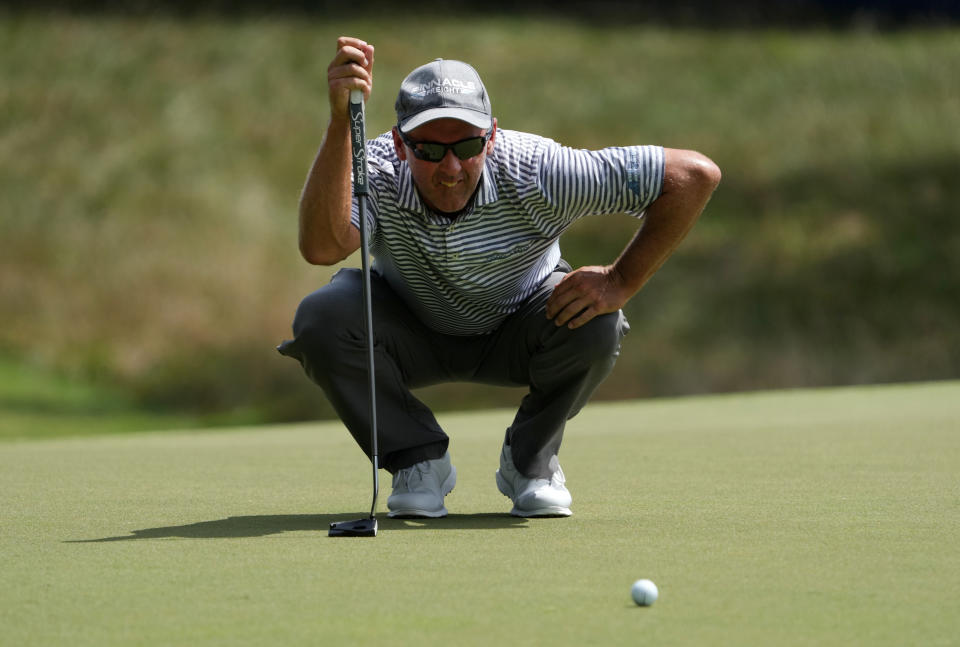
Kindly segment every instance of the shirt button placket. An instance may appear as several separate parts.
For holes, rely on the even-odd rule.
[[[457,226],[454,224],[449,227],[446,233],[445,239],[446,241],[448,253],[448,258],[452,261],[457,261],[460,255],[458,250],[457,237],[453,235],[453,231]]]

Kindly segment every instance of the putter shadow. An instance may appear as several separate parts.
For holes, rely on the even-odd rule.
[[[197,522],[190,524],[134,530],[128,535],[79,540],[66,540],[62,543],[96,543],[151,539],[212,539],[261,537],[299,531],[317,531],[325,536],[331,523],[366,517],[370,513],[354,512],[355,513],[307,515],[260,515],[236,516],[223,519]],[[419,528],[471,530],[489,530],[525,527],[526,519],[491,513],[471,515],[452,515],[439,519],[394,519],[377,515],[381,530],[414,530]]]

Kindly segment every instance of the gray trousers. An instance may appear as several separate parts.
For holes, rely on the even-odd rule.
[[[531,478],[549,477],[555,470],[566,421],[576,415],[613,367],[629,325],[621,312],[598,316],[577,330],[559,327],[545,317],[545,302],[564,273],[556,270],[541,287],[492,333],[476,336],[456,336],[439,333],[423,324],[375,271],[371,275],[380,465],[391,473],[425,460],[443,457],[450,440],[428,407],[414,396],[409,389],[445,382],[470,382],[530,388],[505,436],[518,471]],[[300,304],[293,323],[294,339],[277,347],[282,354],[297,359],[309,377],[320,386],[357,443],[370,457],[369,403],[361,273],[357,268],[339,270],[329,284],[306,297]]]

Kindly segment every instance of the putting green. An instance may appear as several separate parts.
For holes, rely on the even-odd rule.
[[[569,425],[561,459],[574,500],[571,519],[514,519],[492,479],[509,410],[443,416],[459,477],[446,520],[398,521],[381,514],[377,539],[329,539],[324,531],[330,521],[362,516],[370,501],[369,467],[338,423],[0,443],[0,573],[0,645],[318,645],[322,644],[569,645],[810,645],[956,645],[960,619],[960,381],[919,385],[796,391],[591,405]],[[660,598],[652,608],[637,608],[630,599],[630,583],[645,576],[659,584]],[[391,486],[384,472],[380,510]]]

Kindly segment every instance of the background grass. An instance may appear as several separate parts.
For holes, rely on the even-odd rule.
[[[138,407],[227,421],[293,420],[331,414],[320,393],[272,347],[287,335],[299,298],[325,282],[332,269],[308,267],[296,252],[296,206],[299,189],[327,122],[325,72],[338,34],[359,34],[378,46],[375,93],[369,105],[369,133],[391,126],[394,90],[411,67],[437,56],[468,58],[482,71],[502,126],[538,132],[577,147],[651,142],[701,150],[719,162],[725,177],[708,210],[676,256],[626,310],[635,330],[599,399],[763,388],[952,378],[960,374],[960,314],[956,292],[960,253],[956,169],[960,167],[960,32],[953,28],[893,32],[673,29],[634,24],[600,26],[542,17],[457,16],[446,19],[282,17],[240,19],[94,16],[0,11],[0,350],[9,366],[106,387]],[[624,218],[585,219],[561,241],[566,257],[576,265],[611,261],[633,233],[637,222]],[[440,409],[515,404],[517,393],[456,384],[423,394]]]
[[[0,357],[0,441],[27,438],[36,439],[63,436],[94,435],[109,433],[126,433],[151,429],[197,428],[201,426],[227,423],[216,415],[202,415],[145,409],[126,390],[86,380],[71,379]]]
[[[0,452],[0,488],[4,518],[0,557],[5,585],[0,591],[0,645],[329,644],[340,643],[440,644],[675,645],[950,645],[960,632],[955,602],[960,593],[959,383],[783,392],[592,405],[570,424],[561,458],[575,501],[570,519],[515,520],[492,482],[503,430],[513,416],[510,410],[443,416],[460,480],[447,501],[452,516],[441,520],[381,520],[377,539],[329,539],[324,534],[329,521],[360,516],[369,502],[368,466],[340,425],[331,423],[5,443]],[[651,609],[636,608],[628,597],[631,583],[642,576],[658,583],[662,597]]]

